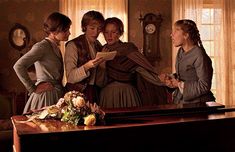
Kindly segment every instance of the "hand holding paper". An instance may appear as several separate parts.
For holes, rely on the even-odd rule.
[[[105,61],[112,60],[113,60],[117,53],[117,51],[112,51],[110,52],[97,52],[96,57],[97,58],[98,58],[102,57]]]

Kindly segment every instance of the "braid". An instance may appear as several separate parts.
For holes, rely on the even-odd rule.
[[[199,31],[196,25],[196,23],[194,28],[195,30],[195,38],[191,40],[193,40],[195,45],[199,46],[201,49],[205,51],[205,49],[203,45],[201,40]]]
[[[200,38],[199,36],[199,42],[198,40],[199,45],[198,46],[204,51],[206,51],[204,47]]]

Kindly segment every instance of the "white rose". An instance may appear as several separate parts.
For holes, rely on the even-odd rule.
[[[72,99],[73,105],[78,108],[83,107],[85,106],[85,102],[84,98],[83,98],[79,96],[77,96],[77,97]]]
[[[56,104],[56,105],[58,108],[62,108],[65,103],[65,102],[64,98],[60,98]]]
[[[95,125],[96,122],[96,118],[94,114],[91,114],[85,117],[84,118],[84,124],[88,126],[91,126]]]

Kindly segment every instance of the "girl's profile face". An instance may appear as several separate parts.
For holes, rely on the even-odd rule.
[[[115,42],[119,41],[120,35],[120,34],[117,27],[115,26],[117,25],[111,24],[107,24],[106,26],[103,35],[104,33],[104,37],[108,45],[114,44]]]
[[[102,27],[101,23],[95,20],[93,20],[86,26],[86,30],[85,32],[86,38],[87,38],[89,42],[95,42],[97,39],[102,29]]]
[[[181,46],[185,43],[187,36],[187,34],[182,30],[180,26],[175,25],[173,28],[171,35],[172,41],[174,46],[176,47]]]

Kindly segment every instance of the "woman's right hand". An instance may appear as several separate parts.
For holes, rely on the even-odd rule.
[[[168,80],[167,74],[162,73],[164,74],[159,74],[158,77],[164,84],[167,78]]]
[[[90,70],[89,69],[97,67],[98,65],[104,61],[105,60],[101,57],[97,58],[90,60],[86,63],[83,65],[85,70],[86,71]]]

